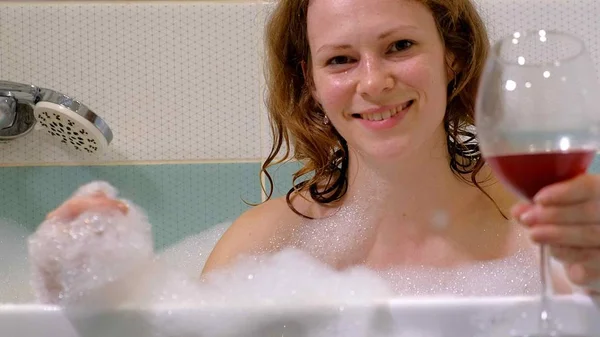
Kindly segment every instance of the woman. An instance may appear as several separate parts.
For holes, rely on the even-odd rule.
[[[591,291],[600,277],[600,181],[598,177],[587,175],[545,188],[538,193],[533,204],[517,203],[517,198],[497,183],[482,159],[472,131],[474,104],[478,82],[489,47],[485,27],[470,0],[288,0],[278,2],[267,28],[269,110],[275,145],[262,171],[273,164],[284,146],[294,147],[293,156],[304,164],[295,179],[310,173],[312,177],[299,184],[284,198],[270,200],[248,211],[235,221],[217,244],[203,270],[203,274],[228,265],[241,255],[274,252],[288,246],[303,248],[333,266],[341,269],[360,264],[382,271],[400,267],[456,267],[498,261],[526,251],[534,261],[532,243],[549,243],[554,256],[564,264],[568,280]],[[49,217],[70,218],[89,208],[124,208],[121,203],[101,195],[70,200],[53,212]],[[553,278],[559,291],[570,291],[570,286],[558,272]]]

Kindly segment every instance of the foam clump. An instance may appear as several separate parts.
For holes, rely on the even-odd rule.
[[[151,228],[144,213],[132,203],[128,203],[129,210],[126,215],[117,210],[88,211],[67,222],[59,219],[48,219],[41,224],[35,233],[28,238],[29,259],[32,276],[31,283],[38,299],[44,303],[65,304],[94,293],[98,294],[100,289],[116,281],[127,279],[126,275],[130,274],[148,262],[153,257],[153,242]],[[72,197],[88,196],[101,192],[111,198],[117,198],[117,190],[106,182],[93,182],[79,188]],[[98,296],[99,300],[110,302],[109,298]]]
[[[209,307],[226,305],[231,307],[274,306],[288,307],[318,304],[347,304],[387,298],[393,294],[388,284],[375,273],[364,267],[356,267],[342,271],[337,271],[303,251],[293,248],[287,248],[277,253],[242,257],[229,267],[213,271],[201,281],[199,277],[199,271],[194,275],[169,265],[163,264],[164,260],[158,259],[154,267],[145,270],[145,284],[137,286],[147,289],[138,292],[145,297],[131,300],[129,304],[138,304],[159,306],[164,305],[195,305]]]
[[[387,283],[370,270],[364,267],[356,267],[341,271],[337,271],[302,251],[297,249],[287,248],[275,254],[243,258],[235,265],[230,268],[214,272],[209,275],[206,284],[211,287],[210,295],[204,300],[212,300],[219,302],[225,299],[238,299],[237,302],[243,304],[265,304],[284,305],[331,302],[339,303],[366,300],[389,297],[392,293]]]
[[[277,335],[318,337],[322,336],[367,337],[372,330],[369,324],[372,318],[364,307],[360,310],[349,310],[354,306],[376,303],[393,295],[387,283],[367,268],[357,267],[338,272],[305,252],[294,248],[288,248],[276,253],[243,257],[230,267],[212,272],[200,283],[192,283],[181,273],[179,279],[174,272],[168,277],[163,277],[162,290],[153,294],[152,305],[156,307],[189,308],[194,310],[177,310],[174,315],[157,314],[152,320],[156,336],[252,336]],[[307,318],[307,312],[313,316]]]

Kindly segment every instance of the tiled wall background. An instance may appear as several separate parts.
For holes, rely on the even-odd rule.
[[[220,222],[233,219],[248,207],[243,201],[256,202],[261,199],[258,171],[270,142],[262,101],[261,39],[267,1],[176,1],[17,2],[0,2],[0,79],[32,84],[53,89],[77,98],[97,112],[113,128],[114,140],[106,153],[94,156],[74,155],[40,130],[13,142],[0,145],[0,217],[12,219],[33,230],[48,212],[63,200],[82,183],[97,179],[107,180],[120,188],[124,197],[132,199],[146,209],[155,228],[156,243],[159,248]],[[594,0],[565,1],[561,0],[479,0],[481,9],[488,22],[493,39],[516,30],[538,28],[566,30],[582,36],[588,43],[593,58],[600,66],[600,3]],[[289,187],[290,169],[283,169],[277,175],[281,192]]]
[[[2,59],[0,66],[2,78],[54,89],[79,99],[108,121],[115,135],[110,151],[98,156],[74,156],[58,147],[42,132],[37,132],[0,151],[0,161],[5,164],[32,165],[66,163],[76,161],[88,163],[115,163],[185,161],[260,160],[260,95],[258,82],[259,66],[259,5],[254,3],[223,4],[190,2],[174,4],[162,3],[139,3],[6,5],[0,9]]]
[[[0,197],[0,215],[15,220],[32,230],[40,223],[46,213],[71,194],[80,184],[97,179],[107,180],[119,188],[124,197],[132,199],[146,209],[154,226],[157,246],[162,247],[217,223],[235,218],[248,207],[243,201],[258,202],[261,198],[258,173],[261,156],[261,123],[259,65],[261,5],[254,2],[231,3],[191,2],[133,2],[81,3],[65,2],[24,4],[12,2],[0,5],[0,79],[33,84],[62,92],[82,101],[109,123],[115,136],[107,152],[94,156],[73,154],[40,130],[8,144],[0,144],[0,162],[6,167],[0,170],[4,193]]]

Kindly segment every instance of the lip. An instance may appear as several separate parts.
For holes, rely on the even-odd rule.
[[[383,107],[374,108],[362,111],[363,112],[357,113],[360,115],[370,114],[381,113],[388,111],[392,109],[400,108],[405,104],[408,102],[408,101],[398,105],[383,106]]]
[[[410,103],[407,107],[402,110],[400,110],[393,116],[387,119],[382,120],[378,121],[373,121],[356,117],[358,120],[365,128],[376,131],[389,129],[395,127],[406,115],[410,110],[415,103],[415,99],[411,99],[411,100],[403,102],[402,104],[379,107],[365,110],[360,113],[361,115],[368,114],[382,113],[396,108],[400,109],[408,103]]]

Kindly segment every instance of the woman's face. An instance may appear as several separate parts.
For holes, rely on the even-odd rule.
[[[430,10],[420,3],[412,0],[311,0],[308,8],[307,27],[311,58],[311,69],[314,83],[313,94],[322,107],[335,128],[347,142],[348,146],[373,159],[394,158],[416,150],[423,150],[426,144],[430,144],[433,137],[444,136],[442,120],[446,109],[448,74],[445,49]]]

